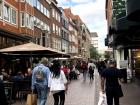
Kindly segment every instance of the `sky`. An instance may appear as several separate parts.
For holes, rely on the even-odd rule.
[[[105,16],[105,1],[107,0],[56,0],[58,1],[58,5],[64,8],[66,8],[70,7],[73,14],[75,15],[79,15],[84,23],[86,24],[90,31],[91,32],[97,32],[99,37],[98,39],[99,41],[99,49],[104,49],[106,48],[104,44],[104,39],[106,38],[107,30],[107,26],[106,21],[107,23]]]

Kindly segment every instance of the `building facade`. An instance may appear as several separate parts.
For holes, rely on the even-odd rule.
[[[35,0],[34,3],[34,42],[37,44],[41,45],[45,47],[51,47],[51,41],[50,43],[51,37],[51,24],[52,26],[51,21],[51,9],[50,4],[51,2],[44,0]]]
[[[106,18],[108,22],[108,33],[106,41],[108,46],[113,48],[114,56],[113,56],[117,61],[117,67],[121,69],[122,67],[122,61],[127,61],[125,68],[126,69],[130,68],[132,71],[134,68],[134,64],[135,60],[133,55],[134,51],[137,51],[134,49],[138,49],[140,48],[140,44],[139,29],[140,23],[138,22],[139,18],[140,5],[140,1],[138,0],[117,0],[119,1],[113,0],[106,0]],[[139,73],[140,75],[140,72]]]
[[[98,50],[98,34],[95,32],[91,32],[91,45]]]
[[[73,20],[74,14],[72,13],[70,8],[66,8],[65,10],[64,8],[64,11],[68,19],[69,23],[68,27],[70,35],[69,33],[69,42],[70,40],[69,47],[69,53],[73,56],[79,55],[78,54],[78,31],[76,25]]]
[[[45,47],[49,47],[54,49],[57,51],[61,51],[73,55],[71,56],[76,56],[84,58],[86,57],[89,58],[90,34],[90,33],[87,27],[78,15],[75,15],[72,13],[70,8],[63,9],[59,7],[58,6],[58,2],[55,0],[0,0],[0,49],[13,46],[22,44],[24,43],[33,42],[37,44],[41,45]]]
[[[52,48],[57,50],[58,51],[62,51],[61,40],[61,25],[62,27],[61,22],[61,13],[62,15],[61,11],[57,5],[58,4],[56,0],[53,0],[51,3],[51,11],[52,15],[51,13],[52,17],[51,15],[52,20],[51,18],[52,25],[51,36],[51,46]]]
[[[65,13],[63,9],[64,8],[60,8],[62,13],[61,18],[61,22],[62,26],[61,31],[61,40],[62,44],[61,42],[62,50],[62,52],[69,53],[69,33],[70,35],[69,30],[69,23],[68,19],[65,15]]]
[[[33,30],[34,30],[33,24],[31,24],[33,20],[34,10],[33,6],[33,1],[31,0],[27,2],[26,2],[23,0],[19,1],[19,2],[16,0],[0,0],[0,46],[1,44],[0,48],[10,47],[16,45],[28,42],[32,40],[34,34]],[[28,18],[25,18],[26,17]]]

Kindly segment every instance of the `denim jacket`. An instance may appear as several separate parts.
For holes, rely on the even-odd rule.
[[[34,68],[32,72],[32,87],[31,87],[33,91],[35,89],[36,81],[35,72],[39,69],[37,68],[41,67],[45,75],[44,78],[45,76],[45,78],[42,84],[45,86],[48,86],[48,80],[50,73],[50,69],[44,65],[42,64],[40,64]]]

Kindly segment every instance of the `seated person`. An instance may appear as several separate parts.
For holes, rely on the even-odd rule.
[[[20,70],[17,74],[18,75],[13,76],[12,79],[14,81],[23,80],[24,78],[24,76]]]

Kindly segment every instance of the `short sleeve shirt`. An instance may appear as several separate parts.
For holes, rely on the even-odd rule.
[[[102,77],[106,78],[106,88],[113,88],[119,86],[118,79],[119,78],[121,78],[122,77],[121,72],[119,69],[112,67],[113,68],[108,68],[103,70],[102,75]]]

